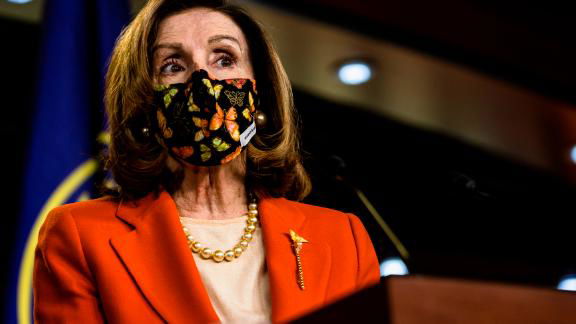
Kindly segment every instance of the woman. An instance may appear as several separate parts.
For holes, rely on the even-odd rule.
[[[370,239],[357,216],[297,202],[310,192],[310,180],[301,165],[290,84],[273,46],[258,24],[240,8],[217,1],[150,0],[118,39],[110,62],[106,83],[106,102],[111,138],[106,164],[113,174],[119,189],[102,198],[60,206],[50,212],[40,232],[36,253],[34,279],[34,316],[38,322],[127,323],[193,323],[241,321],[246,322],[282,322],[297,317],[379,281],[379,265]]]

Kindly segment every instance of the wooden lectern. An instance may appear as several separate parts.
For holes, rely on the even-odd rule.
[[[294,323],[339,323],[343,322],[362,323],[420,324],[576,324],[576,293],[538,287],[460,279],[439,278],[423,276],[393,276],[385,278],[380,284],[365,289],[316,311],[297,319]]]

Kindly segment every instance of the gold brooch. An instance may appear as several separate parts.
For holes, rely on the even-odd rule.
[[[300,252],[302,248],[302,244],[308,242],[307,240],[297,234],[292,230],[290,228],[290,235],[292,242],[292,246],[293,246],[296,257],[298,270],[298,275],[297,280],[300,287],[303,291],[305,289],[303,271],[300,256]]]

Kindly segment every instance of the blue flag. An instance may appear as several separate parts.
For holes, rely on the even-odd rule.
[[[103,92],[103,79],[107,61],[116,39],[122,28],[130,19],[127,0],[47,0],[44,6],[43,35],[38,72],[37,100],[26,163],[22,197],[22,205],[16,247],[11,262],[11,285],[6,297],[6,323],[32,323],[33,298],[32,281],[34,254],[39,229],[48,211],[62,204],[91,198],[94,177],[99,168],[99,163],[95,157],[99,146],[97,141],[106,142],[102,130],[104,125]]]

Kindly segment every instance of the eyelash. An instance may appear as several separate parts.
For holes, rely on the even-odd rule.
[[[164,71],[168,66],[173,65],[177,65],[181,68],[183,68],[179,63],[178,65],[178,60],[174,58],[170,58],[168,61],[163,64],[160,68],[160,74],[171,74],[172,72],[164,72]],[[228,52],[224,52],[224,54],[219,57],[216,62],[217,62],[223,59],[228,59],[226,60],[230,61],[230,66],[224,67],[222,68],[231,68],[235,65],[237,60],[235,56],[227,53]],[[178,72],[174,72],[172,73],[182,72],[180,71],[176,71]]]

